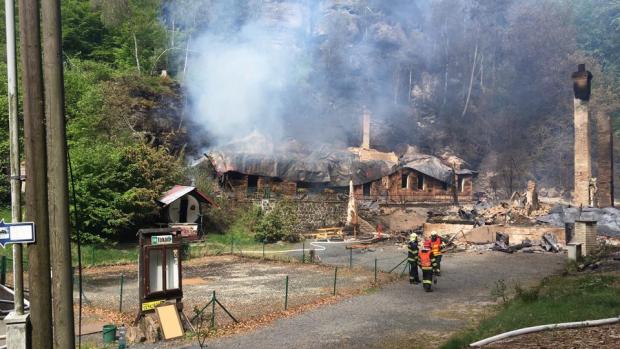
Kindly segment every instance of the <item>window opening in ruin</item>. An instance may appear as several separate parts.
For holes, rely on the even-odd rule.
[[[371,183],[367,183],[363,184],[363,195],[367,197],[371,195]]]
[[[238,172],[232,172],[232,171],[228,173],[228,179],[233,180],[242,180],[244,179],[244,175]]]
[[[323,192],[327,188],[327,184],[325,183],[300,182],[297,182],[297,192],[300,193],[306,192],[309,193],[319,194]]]
[[[258,183],[258,176],[253,175],[249,175],[248,178],[248,185],[247,192],[250,193],[255,193],[257,189]]]
[[[406,174],[402,174],[401,177],[401,188],[403,189],[407,189],[409,187],[408,182],[409,182],[408,177],[410,177]]]
[[[448,183],[446,182],[442,182],[442,187],[444,191],[448,191]]]
[[[419,190],[423,190],[426,188],[426,184],[424,180],[424,175],[422,174],[418,174],[417,177],[417,189]]]

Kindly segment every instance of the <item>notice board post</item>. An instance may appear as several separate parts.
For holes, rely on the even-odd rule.
[[[183,306],[182,301],[183,294],[182,289],[182,257],[181,228],[158,228],[156,229],[142,229],[138,231],[139,241],[139,308],[135,324],[147,313],[154,312],[156,307],[164,303],[174,303],[178,311],[182,311]]]

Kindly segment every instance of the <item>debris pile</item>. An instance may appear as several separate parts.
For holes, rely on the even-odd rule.
[[[477,226],[482,225],[505,224],[521,224],[525,225],[541,223],[536,219],[540,216],[544,216],[549,214],[551,209],[550,205],[539,202],[535,190],[530,193],[526,194],[515,192],[509,201],[502,201],[495,205],[488,201],[481,201],[470,207],[464,206],[457,208],[453,207],[445,210],[436,209],[428,212],[428,222],[435,223],[470,224]]]
[[[545,215],[537,217],[536,221],[540,223],[544,223],[560,227],[564,227],[566,223],[573,223],[577,220],[593,220],[597,221],[597,226],[599,234],[603,234],[613,237],[620,237],[620,209],[613,207],[603,208],[603,209],[587,207],[582,208],[560,205],[554,207]]]
[[[501,232],[497,232],[495,236],[495,242],[489,243],[476,243],[458,239],[458,234],[445,236],[448,242],[448,249],[453,249],[477,252],[487,251],[490,250],[508,253],[522,252],[523,253],[543,253],[548,252],[557,253],[562,251],[562,247],[558,242],[554,234],[550,233],[545,233],[540,240],[533,240],[525,239],[518,244],[511,245],[509,239],[509,234]]]
[[[550,206],[542,203],[538,203],[535,205],[529,205],[523,204],[523,201],[517,200],[519,201],[503,202],[499,204],[482,210],[476,209],[484,223],[488,225],[491,224],[537,224],[537,217],[547,215],[551,208]]]

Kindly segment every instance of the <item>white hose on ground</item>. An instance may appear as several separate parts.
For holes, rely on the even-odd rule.
[[[347,244],[358,243],[371,242],[375,239],[376,235],[373,238],[364,240],[351,239],[342,241],[316,241],[310,242],[310,245],[318,251],[322,251],[326,250],[326,247],[321,245],[340,244]],[[273,251],[265,251],[265,253],[273,254],[277,253],[281,253],[300,252],[306,250],[311,250],[308,248],[304,249],[300,248],[298,249],[285,250]],[[261,250],[243,250],[239,252],[245,254],[249,254],[256,253],[261,254],[264,252]],[[382,236],[389,237],[385,232]]]
[[[479,347],[501,340],[516,336],[549,330],[566,329],[597,326],[606,325],[620,322],[620,316],[617,317],[604,319],[575,322],[561,323],[536,326],[524,328],[507,332],[491,337],[470,344],[470,347]]]

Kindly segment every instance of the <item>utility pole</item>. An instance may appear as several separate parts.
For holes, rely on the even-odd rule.
[[[24,150],[26,162],[26,218],[36,224],[36,243],[29,246],[29,277],[31,318],[32,330],[32,349],[49,349],[52,342],[52,326],[49,233],[48,207],[46,140],[41,52],[40,35],[40,13],[38,0],[19,0],[19,15],[22,73],[24,95],[23,99],[24,121]]]
[[[16,60],[15,15],[14,11],[15,7],[14,0],[5,0],[6,36],[7,53],[8,93],[10,148],[10,173],[11,195],[11,210],[13,223],[20,222],[22,218],[21,205],[21,182],[19,138],[19,123],[18,110]],[[22,315],[24,312],[23,289],[23,253],[21,244],[13,244],[13,266],[14,288],[14,310],[17,315]]]
[[[61,26],[60,0],[41,0],[42,22],[43,56],[43,67],[45,79],[45,99],[47,135],[47,154],[50,244],[52,275],[52,297],[54,345],[55,349],[75,348],[73,305],[73,290],[70,233],[68,189],[66,128],[64,111],[64,95]]]

